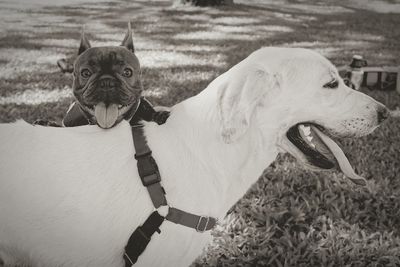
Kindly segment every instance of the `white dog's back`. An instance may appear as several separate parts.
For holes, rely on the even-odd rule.
[[[124,266],[123,257],[124,247],[135,228],[142,224],[154,209],[146,189],[142,184],[138,175],[130,126],[126,121],[111,129],[103,130],[96,126],[86,126],[70,128],[59,128],[32,126],[23,121],[11,124],[0,124],[0,228],[0,258],[10,266],[14,263],[31,266],[69,266],[73,267],[90,266]],[[189,228],[168,222],[161,225],[162,234],[153,236],[152,241],[134,266],[188,266],[212,237],[208,234],[201,234]],[[195,236],[197,240],[193,243]]]
[[[113,129],[105,131],[95,126],[88,126],[64,129],[28,125],[25,121],[12,124],[0,124],[0,148],[1,152],[0,167],[0,247],[15,254],[21,251],[31,251],[30,255],[15,255],[20,259],[25,257],[27,262],[35,263],[42,256],[48,259],[50,254],[54,261],[54,266],[65,258],[67,263],[71,258],[79,262],[85,262],[84,255],[91,255],[97,250],[96,255],[107,255],[111,245],[119,244],[128,237],[138,222],[142,220],[143,211],[136,213],[128,203],[135,203],[139,197],[148,197],[138,192],[144,190],[136,176],[137,172],[133,157],[134,152],[128,123],[122,123]],[[114,259],[99,259],[99,262],[105,263],[109,266],[118,266],[122,256]],[[130,220],[131,229],[122,228],[118,229],[118,225],[127,223],[118,220]],[[111,202],[115,211],[105,211]],[[122,253],[123,247],[111,248]],[[70,247],[65,245],[78,243],[80,246]],[[97,163],[95,167],[90,165],[94,158]],[[91,191],[86,189],[94,187],[97,189]],[[101,224],[96,220],[103,218]],[[128,190],[132,191],[128,194],[123,194]],[[46,244],[46,249],[40,244]],[[88,253],[81,252],[88,249]],[[30,209],[34,209],[29,215]],[[73,219],[79,218],[79,222]]]

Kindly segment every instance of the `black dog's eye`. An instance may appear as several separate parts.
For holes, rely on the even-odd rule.
[[[90,70],[88,69],[83,69],[81,72],[81,76],[84,78],[89,78],[92,74]]]
[[[334,80],[328,83],[323,86],[325,88],[334,89],[338,88],[339,82],[336,80]]]
[[[131,77],[132,75],[133,74],[131,69],[129,68],[125,68],[123,71],[123,76],[126,77]]]

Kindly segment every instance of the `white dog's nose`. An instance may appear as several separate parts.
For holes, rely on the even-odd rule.
[[[383,122],[385,120],[390,116],[390,112],[389,111],[385,106],[382,105],[378,107],[377,112],[377,120],[379,124]]]

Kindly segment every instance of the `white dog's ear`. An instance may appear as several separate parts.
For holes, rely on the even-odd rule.
[[[222,89],[219,94],[219,109],[222,127],[221,133],[225,143],[232,143],[244,134],[245,134],[250,124],[251,118],[257,106],[262,104],[266,104],[266,99],[268,95],[277,90],[279,86],[279,82],[275,75],[271,74],[260,68],[244,70],[248,73],[239,72],[233,73],[238,75],[230,75],[222,84]]]

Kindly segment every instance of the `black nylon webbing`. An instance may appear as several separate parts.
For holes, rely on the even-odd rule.
[[[124,259],[125,261],[125,267],[130,267],[136,262],[138,258],[144,251],[151,239],[151,237],[156,231],[160,232],[159,228],[163,221],[165,219],[172,222],[192,228],[199,232],[210,230],[216,225],[217,220],[212,217],[195,215],[175,208],[169,207],[168,213],[165,218],[156,211],[152,213],[148,219],[144,222],[142,226],[138,227],[131,236],[125,249]],[[135,159],[136,157],[139,175],[143,184],[147,189],[154,206],[156,209],[167,204],[164,190],[160,183],[161,179],[157,164],[152,156],[152,152],[147,144],[142,125],[134,125],[132,129],[133,140],[135,148]]]
[[[143,252],[147,246],[151,239],[152,235],[156,232],[160,232],[159,228],[164,220],[164,218],[155,210],[146,220],[143,225],[137,228],[131,236],[125,248],[124,259],[126,267],[133,266],[136,262],[138,258]]]
[[[167,215],[165,218],[166,220],[188,227],[196,229],[196,231],[200,232],[204,232],[205,231],[210,230],[215,226],[217,221],[215,218],[206,216],[200,216],[196,215],[183,211],[182,210],[170,207]]]
[[[134,144],[136,151],[135,157],[137,160],[137,164],[139,175],[143,184],[147,189],[154,206],[156,209],[163,205],[167,205],[167,201],[165,197],[165,193],[160,183],[161,180],[157,165],[154,159],[151,155],[151,151],[147,144],[147,142],[143,132],[142,125],[132,126],[132,131]]]

